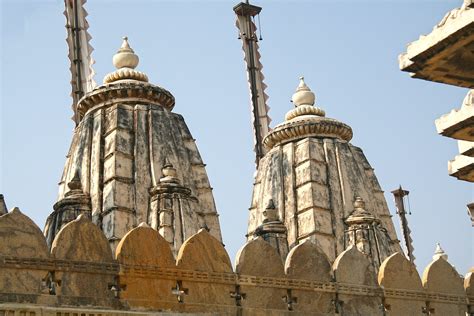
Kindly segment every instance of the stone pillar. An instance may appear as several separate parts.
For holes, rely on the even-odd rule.
[[[44,232],[49,247],[50,247],[56,235],[64,225],[76,219],[79,215],[83,214],[91,220],[91,203],[90,196],[83,192],[81,181],[78,172],[76,172],[72,180],[68,184],[69,191],[65,194],[64,198],[55,203],[53,207],[54,211],[47,219]]]
[[[255,237],[261,237],[276,249],[282,259],[283,262],[285,262],[289,249],[287,238],[287,230],[285,225],[281,221],[278,215],[278,211],[276,208],[272,199],[270,199],[267,206],[265,211],[263,213],[264,219],[261,225],[257,227],[254,233]]]

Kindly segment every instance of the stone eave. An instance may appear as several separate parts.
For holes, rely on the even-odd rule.
[[[474,107],[470,105],[464,105],[458,110],[453,110],[449,113],[442,116],[435,121],[436,128],[438,133],[444,136],[461,140],[470,141],[474,141]]]
[[[474,157],[474,142],[464,141],[459,140],[458,143],[459,153],[462,155],[473,157]]]
[[[408,45],[407,51],[399,56],[399,66],[402,71],[410,72],[412,77],[437,82],[470,88],[474,88],[474,68],[469,69],[469,65],[474,65],[474,55],[471,48],[474,47],[474,9],[467,7],[457,12],[455,17],[448,16],[445,22],[435,28],[430,34],[423,36]]]
[[[457,155],[454,159],[448,162],[448,169],[450,176],[456,177],[458,180],[462,180],[470,182],[474,182],[474,158],[462,155]]]

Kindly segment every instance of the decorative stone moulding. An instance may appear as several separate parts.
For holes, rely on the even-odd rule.
[[[114,103],[143,103],[161,106],[170,111],[174,108],[175,102],[174,96],[170,92],[165,89],[148,83],[136,81],[124,81],[107,85],[103,85],[95,89],[80,100],[77,107],[80,116],[83,117],[90,109],[104,105]]]
[[[285,143],[308,137],[324,137],[337,138],[346,141],[350,141],[353,135],[352,130],[349,126],[337,120],[325,117],[325,111],[320,108],[314,106],[316,98],[314,94],[305,83],[303,77],[300,77],[300,83],[292,97],[295,108],[289,111],[285,117],[285,122],[278,125],[264,138],[263,143],[267,149],[271,149],[276,145]]]
[[[322,117],[315,117],[308,119],[299,119],[296,121],[289,121],[276,126],[274,130],[264,139],[263,143],[266,148],[270,149],[276,145],[308,137],[323,137],[338,138],[345,141],[350,141],[353,135],[352,130],[348,125],[333,119]]]
[[[104,79],[104,83],[109,83],[121,80],[135,80],[139,81],[148,82],[148,78],[146,74],[145,73],[128,68],[123,68],[107,75]]]
[[[139,62],[139,58],[134,52],[129,45],[127,37],[124,36],[122,46],[113,57],[113,64],[117,69],[113,72],[106,75],[104,79],[104,85],[100,86],[86,95],[78,102],[77,111],[81,120],[90,109],[113,103],[143,103],[161,106],[170,111],[172,110],[175,104],[174,96],[170,92],[163,88],[148,83],[148,78],[146,74],[135,69]]]

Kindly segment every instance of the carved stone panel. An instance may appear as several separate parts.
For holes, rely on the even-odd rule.
[[[172,289],[176,282],[173,279],[160,277],[160,269],[167,269],[175,267],[175,262],[168,243],[157,231],[149,227],[142,223],[140,226],[127,233],[118,245],[116,252],[116,258],[120,265],[120,269],[118,286],[120,291],[120,298],[126,301],[129,306],[140,308],[166,309],[176,305],[176,299],[172,294]]]
[[[395,253],[387,258],[380,267],[378,275],[378,283],[384,289],[386,315],[422,315],[422,311],[426,308],[424,298],[424,293],[421,281],[415,266],[400,253]]]
[[[322,287],[332,281],[332,275],[331,266],[326,255],[314,242],[307,240],[292,249],[288,255],[285,265],[285,271],[288,278],[306,280],[315,282]],[[334,294],[321,291],[307,290],[291,290],[292,301],[297,301],[290,305],[295,312],[303,311],[318,314],[325,315],[334,311],[332,301],[335,299]]]
[[[279,255],[275,249],[260,237],[249,241],[239,250],[236,260],[236,272],[241,283],[240,292],[246,295],[241,302],[242,307],[273,309],[287,310],[287,305],[283,299],[288,295],[285,287],[279,288],[265,286],[265,278],[268,277],[280,278],[284,279],[285,277],[283,264]]]
[[[18,208],[14,208],[12,211],[4,215],[0,216],[0,293],[35,294],[40,294],[46,290],[41,281],[47,276],[47,271],[28,268],[2,267],[2,263],[6,263],[10,258],[21,261],[22,258],[30,260],[33,258],[38,259],[48,259],[49,253],[46,241],[41,231],[32,220],[21,212]],[[38,297],[30,295],[29,301],[34,303]]]
[[[443,302],[435,301],[429,301],[427,307],[437,314],[442,315],[462,316],[466,314],[467,308],[463,281],[453,266],[446,260],[439,256],[436,260],[434,260],[425,268],[422,279],[423,286],[428,293],[443,293],[449,295],[456,295],[461,297],[461,299],[455,300],[454,298],[451,300]]]
[[[363,286],[372,287],[377,285],[375,268],[367,256],[358,250],[355,246],[352,246],[339,255],[334,263],[333,267],[336,281],[338,282],[338,295],[337,302],[338,308],[342,314],[354,315],[376,315],[380,314],[382,301],[380,297],[369,295],[367,293],[351,290],[352,286],[358,287]]]
[[[82,304],[95,304],[98,306],[110,305],[108,299],[114,298],[114,293],[110,289],[115,283],[113,267],[113,256],[108,241],[102,231],[88,219],[84,215],[80,215],[77,219],[65,225],[56,236],[53,242],[51,252],[55,259],[59,261],[80,261],[84,263],[77,269],[56,273],[55,277],[57,284],[56,294],[60,296],[79,297],[73,301]],[[103,264],[110,264],[110,272],[103,271]],[[68,302],[67,298],[62,298],[62,300]],[[100,274],[96,269],[100,269]],[[96,264],[101,263],[100,267]]]

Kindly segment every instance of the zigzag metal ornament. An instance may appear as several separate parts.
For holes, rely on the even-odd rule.
[[[86,19],[87,15],[84,5],[87,0],[65,0],[65,9],[64,14],[66,18],[66,22],[67,36],[66,40],[69,48],[68,55],[70,61],[71,81],[71,85],[72,89],[71,94],[73,101],[72,106],[73,114],[72,118],[77,125],[80,119],[77,109],[77,103],[82,96],[88,92],[92,91],[96,84],[93,78],[95,74],[92,66],[95,62],[91,55],[93,48],[90,44],[91,36],[88,32],[89,25]]]
[[[247,67],[247,72],[251,98],[252,118],[254,137],[254,150],[256,154],[256,163],[257,169],[260,159],[264,156],[267,151],[263,145],[263,138],[267,135],[270,130],[269,124],[271,120],[268,114],[270,108],[266,105],[268,97],[265,93],[266,86],[263,81],[264,77],[262,71],[263,66],[260,61],[260,57],[258,42],[256,32],[257,28],[251,19],[261,11],[261,8],[247,3],[241,3],[234,7],[234,11],[237,16],[236,26],[239,30],[239,38],[242,39],[242,48],[244,52],[244,57]]]

